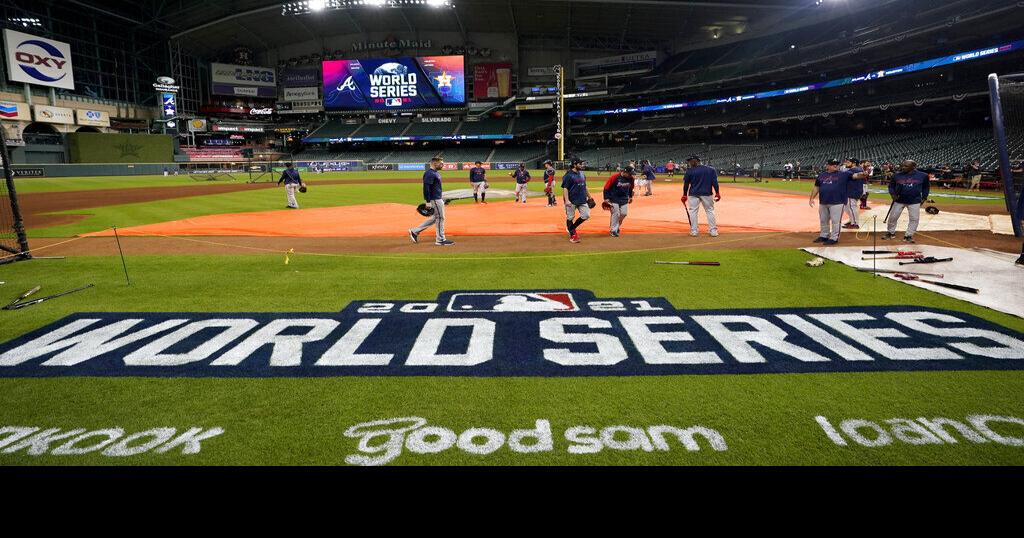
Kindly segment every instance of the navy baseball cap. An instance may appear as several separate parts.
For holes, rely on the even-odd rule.
[[[584,164],[585,161],[579,158],[573,158],[571,162],[571,166],[574,166],[578,164]]]
[[[687,158],[687,161],[695,160],[699,161],[702,159],[698,156],[696,155],[692,155]]]
[[[632,166],[627,166],[623,169],[623,173],[629,175],[634,175],[636,169]]]
[[[837,165],[837,166],[841,164],[839,160],[834,158],[827,161],[828,166],[829,165]]]

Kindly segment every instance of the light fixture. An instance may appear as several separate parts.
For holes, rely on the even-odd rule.
[[[361,8],[383,8],[430,7],[435,8],[454,7],[454,0],[301,0],[297,1],[282,3],[282,15],[301,15],[320,12],[328,10],[337,10]]]

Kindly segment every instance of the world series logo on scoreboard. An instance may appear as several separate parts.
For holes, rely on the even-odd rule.
[[[465,91],[464,56],[433,56],[429,57],[328,61],[323,63],[324,87],[324,107],[329,110],[394,109],[445,106],[463,106],[466,101]]]

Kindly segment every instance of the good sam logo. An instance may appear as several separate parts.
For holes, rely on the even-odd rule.
[[[278,377],[335,376],[565,376],[792,373],[921,370],[1004,370],[1024,367],[1024,335],[966,314],[911,306],[840,308],[678,311],[665,299],[599,299],[584,290],[447,292],[434,301],[416,302],[371,301],[353,303],[338,314],[140,313],[79,313],[0,346],[0,377],[101,376]]]

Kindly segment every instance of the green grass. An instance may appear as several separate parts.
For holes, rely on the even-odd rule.
[[[883,448],[837,447],[828,442],[812,418],[820,413],[833,420],[944,417],[960,419],[969,414],[1024,415],[1024,372],[1011,371],[600,378],[491,378],[167,379],[111,378],[0,379],[0,424],[72,428],[123,427],[131,432],[157,427],[221,426],[227,433],[204,444],[202,454],[189,457],[168,453],[115,462],[97,455],[36,457],[0,454],[0,465],[43,464],[341,464],[357,443],[342,434],[349,425],[376,419],[416,415],[459,432],[476,425],[505,431],[532,426],[534,419],[551,419],[556,439],[555,452],[520,456],[503,449],[489,456],[473,456],[452,450],[434,456],[404,453],[396,464],[969,464],[1024,464],[1024,449],[987,443],[928,446],[893,445]],[[80,311],[336,312],[354,299],[433,300],[439,292],[469,287],[490,289],[573,287],[593,290],[599,297],[665,297],[681,308],[736,308],[911,304],[966,312],[1023,332],[1024,320],[885,279],[877,279],[831,262],[813,271],[802,266],[808,256],[796,250],[693,251],[565,256],[524,255],[511,259],[422,249],[424,255],[383,257],[294,257],[288,266],[280,256],[128,257],[134,286],[124,286],[117,257],[89,257],[33,261],[0,267],[7,297],[39,284],[45,294],[92,282],[97,288],[18,311],[0,311],[0,342]],[[730,445],[727,452],[673,450],[667,453],[605,451],[595,455],[567,455],[560,433],[570,426],[651,425],[706,426],[720,431]],[[655,259],[707,258],[723,262],[720,268],[686,268],[652,265]],[[625,272],[645,278],[608,278]]]
[[[931,193],[936,194],[975,196],[980,196],[984,199],[965,199],[938,197],[934,198],[937,205],[962,204],[990,204],[997,206],[1005,203],[1002,194],[994,191],[970,192],[965,189],[945,189],[935,186],[933,181]],[[778,179],[769,179],[767,183],[755,183],[752,178],[739,177],[736,182],[746,186],[777,190],[790,191],[800,194],[809,195],[814,186],[811,180],[785,181]],[[872,192],[869,201],[888,200],[888,194]],[[724,185],[732,183],[732,176],[722,176],[719,181]],[[868,187],[869,191],[884,189],[886,188],[875,183]]]

